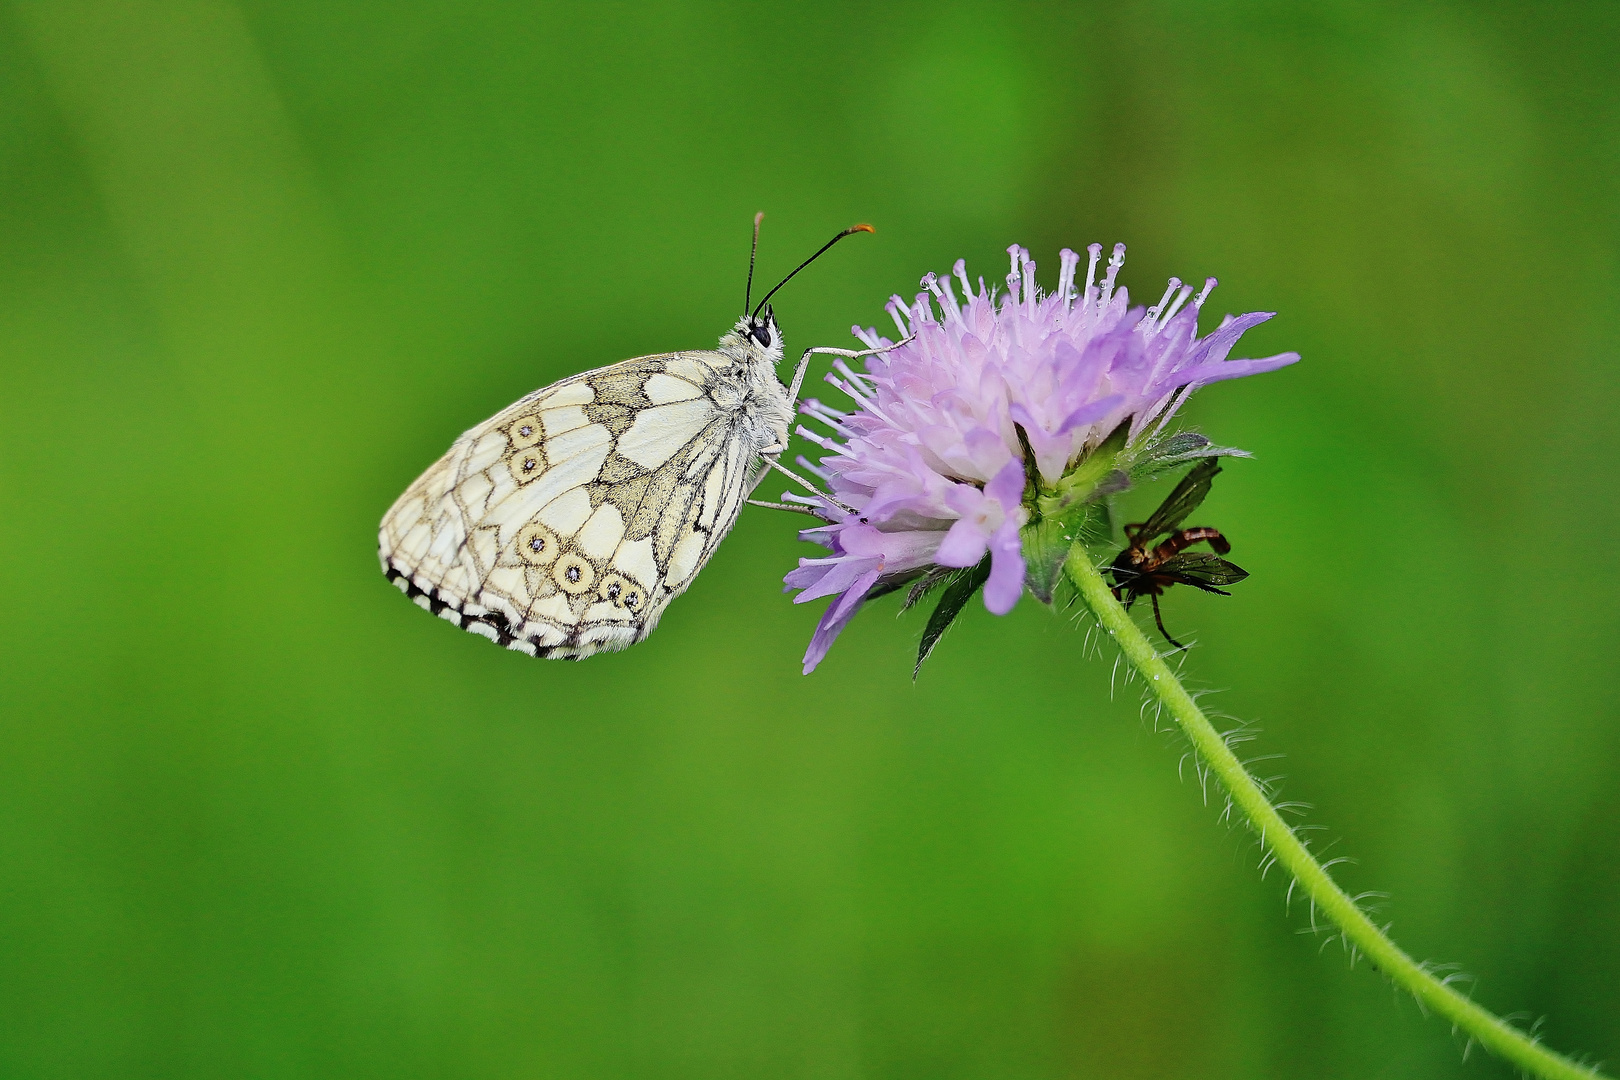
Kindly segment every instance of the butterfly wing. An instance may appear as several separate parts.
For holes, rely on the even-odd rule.
[[[735,413],[716,402],[733,398],[724,356],[696,351],[634,359],[564,380],[530,395],[465,434],[401,496],[382,521],[378,543],[384,572],[422,607],[506,647],[541,657],[575,658],[626,647],[649,635],[666,605],[688,585],[738,518],[759,446]]]

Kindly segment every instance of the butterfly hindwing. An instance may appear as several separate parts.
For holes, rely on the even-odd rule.
[[[665,606],[687,586],[734,523],[747,492],[760,443],[735,412],[719,404],[737,390],[727,357],[711,351],[637,358],[567,379],[530,395],[464,435],[402,495],[382,521],[379,546],[385,572],[423,607],[507,647],[540,656],[577,657],[628,646],[650,634]]]

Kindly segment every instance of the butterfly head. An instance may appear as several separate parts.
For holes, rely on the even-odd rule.
[[[773,366],[783,357],[783,337],[772,310],[767,304],[754,313],[743,316],[721,340],[720,351],[740,360],[766,363]]]
[[[721,339],[720,351],[740,360],[768,363],[773,366],[783,357],[782,337],[769,302],[771,297],[801,271],[844,238],[858,232],[874,232],[870,224],[858,224],[840,232],[774,286],[750,313],[749,308],[760,223],[764,215],[759,212],[754,219],[753,245],[751,249],[743,318]]]

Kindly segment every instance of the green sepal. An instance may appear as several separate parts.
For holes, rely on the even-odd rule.
[[[1158,474],[1197,459],[1225,456],[1238,457],[1252,457],[1250,453],[1239,448],[1214,446],[1208,438],[1198,433],[1182,431],[1150,442],[1139,451],[1134,462],[1128,467],[1131,481],[1144,481],[1156,478]]]
[[[1120,467],[1120,457],[1126,446],[1130,423],[1128,419],[1117,426],[1106,440],[1048,489],[1042,491],[1035,499],[1035,508],[1040,518],[1059,518],[1070,509],[1129,487],[1129,477]]]
[[[1050,604],[1063,561],[1074,537],[1063,521],[1055,518],[1044,518],[1026,525],[1020,532],[1023,559],[1025,566],[1025,586],[1034,597],[1043,603]]]
[[[975,593],[984,585],[990,574],[991,560],[988,555],[975,566],[951,571],[941,579],[947,583],[937,605],[925,627],[914,672],[914,680],[919,676],[921,667],[943,635]]]
[[[1033,499],[1031,519],[1020,532],[1026,571],[1026,588],[1041,602],[1051,604],[1063,562],[1074,543],[1094,541],[1107,531],[1109,519],[1106,510],[1110,496],[1128,488],[1131,482],[1120,458],[1128,437],[1129,423],[1122,422],[1105,441],[1053,485],[1038,492]]]
[[[906,611],[920,603],[930,592],[949,581],[953,576],[961,572],[959,568],[950,568],[933,566],[912,582],[901,606],[901,612]]]

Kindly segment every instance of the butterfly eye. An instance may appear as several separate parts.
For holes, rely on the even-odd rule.
[[[751,331],[751,335],[762,347],[769,347],[771,340],[770,332],[767,324],[761,323],[756,323]]]

